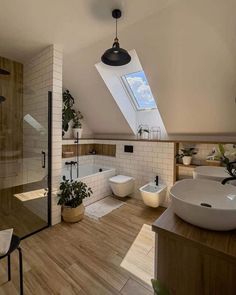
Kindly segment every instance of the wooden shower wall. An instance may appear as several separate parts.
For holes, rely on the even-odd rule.
[[[4,96],[6,100],[0,104],[0,206],[1,208],[5,207],[9,209],[10,205],[9,202],[11,202],[9,197],[13,192],[9,191],[9,189],[3,191],[2,189],[5,185],[6,181],[6,177],[12,177],[16,176],[19,177],[22,173],[18,171],[19,167],[20,159],[22,159],[23,153],[23,81],[23,64],[1,57],[0,58],[0,68],[4,69],[10,72],[9,76],[0,75],[0,96]]]

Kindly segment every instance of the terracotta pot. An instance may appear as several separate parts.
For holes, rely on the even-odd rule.
[[[78,222],[83,219],[84,215],[85,209],[83,204],[82,204],[75,208],[73,208],[65,206],[62,207],[62,216],[64,221],[67,222],[73,223]]]

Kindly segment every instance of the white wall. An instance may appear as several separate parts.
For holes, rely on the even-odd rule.
[[[235,102],[236,90],[236,41],[235,34],[236,20],[235,16],[236,4],[234,0],[223,1],[219,0],[184,0],[174,2],[163,10],[133,24],[119,32],[121,46],[129,50],[135,48],[146,74],[153,93],[157,100],[158,107],[168,133],[213,134],[236,133],[236,106]],[[107,38],[66,57],[64,74],[67,87],[71,88],[76,93],[80,94],[81,109],[87,117],[90,126],[94,133],[132,133],[118,107],[113,102],[111,95],[94,68],[94,64],[98,62],[104,50],[110,46],[113,36],[108,36]]]

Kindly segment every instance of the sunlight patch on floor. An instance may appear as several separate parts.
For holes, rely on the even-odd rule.
[[[152,231],[150,225],[144,224],[136,238],[128,251],[120,266],[128,271],[148,284],[151,285],[151,280],[154,276],[154,247],[155,235]]]

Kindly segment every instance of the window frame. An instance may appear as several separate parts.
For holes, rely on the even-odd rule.
[[[127,73],[121,76],[122,85],[126,91],[126,92],[130,99],[133,105],[137,111],[147,111],[156,110],[157,108],[157,104],[156,107],[150,108],[144,108],[140,107],[138,102],[127,80],[126,75],[128,75],[143,72],[146,78],[146,75],[144,71],[145,70],[139,70],[141,71],[130,72],[132,73]],[[149,87],[151,86],[149,84],[147,78],[146,79]],[[156,103],[154,96],[153,98],[156,105]],[[151,95],[153,96],[153,94]]]

